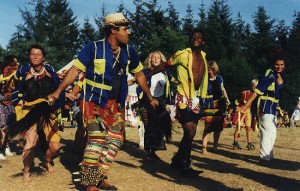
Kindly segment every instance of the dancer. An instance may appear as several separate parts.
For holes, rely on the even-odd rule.
[[[247,142],[247,146],[246,146],[248,150],[254,150],[255,148],[251,141],[251,130],[252,128],[255,132],[256,126],[256,119],[257,111],[256,107],[257,107],[255,103],[253,103],[252,105],[251,103],[251,108],[247,109],[245,113],[240,113],[239,115],[237,110],[236,111],[233,117],[237,120],[233,120],[233,124],[238,125],[236,129],[234,134],[234,138],[233,149],[237,148],[238,149],[242,149],[238,142],[238,140],[240,133],[240,127],[243,126],[245,127],[246,133]],[[240,98],[238,102],[238,107],[240,107],[246,104],[248,100],[255,90],[256,87],[258,83],[258,79],[253,79],[251,82],[251,90],[247,90],[243,91]]]
[[[45,166],[49,172],[55,172],[51,165],[53,156],[56,154],[60,147],[60,138],[55,111],[61,106],[59,100],[51,111],[47,103],[46,96],[53,92],[60,82],[58,77],[52,66],[43,64],[43,61],[45,57],[45,49],[39,44],[34,44],[30,46],[28,55],[31,63],[23,66],[19,67],[16,76],[20,84],[16,88],[12,97],[13,102],[17,103],[16,110],[17,116],[20,120],[18,122],[8,129],[8,133],[13,136],[25,130],[26,143],[23,152],[23,162],[24,166],[23,173],[23,182],[27,182],[31,180],[30,175],[30,168],[34,160],[34,149],[35,149],[38,136],[37,131],[38,126],[42,128],[45,134],[45,136],[48,142],[48,148],[45,155]],[[43,111],[42,113],[39,108],[44,107],[45,105],[49,112]],[[38,118],[45,114],[45,118],[42,119]],[[25,125],[19,125],[21,124],[27,124]]]
[[[169,66],[175,65],[177,68],[177,72],[178,82],[176,99],[175,103],[176,107],[176,116],[183,128],[184,133],[179,145],[178,151],[172,159],[171,166],[182,171],[183,176],[190,177],[198,176],[199,172],[192,168],[191,159],[192,142],[196,133],[198,121],[202,116],[200,112],[199,101],[199,97],[205,97],[207,93],[208,79],[208,74],[206,57],[206,53],[202,49],[204,42],[204,33],[199,29],[192,31],[189,37],[189,42],[191,47],[177,52],[166,62],[162,63],[149,72],[147,76],[153,75],[164,70]]]
[[[218,147],[218,143],[220,136],[222,129],[223,131],[224,115],[227,107],[230,103],[226,90],[224,86],[223,78],[219,74],[219,67],[215,61],[210,61],[208,64],[208,71],[209,75],[208,86],[208,92],[207,96],[203,99],[203,103],[202,104],[204,109],[205,121],[205,127],[203,132],[202,143],[202,154],[207,156],[207,144],[209,139],[209,135],[212,131],[214,135],[213,151],[217,151]]]
[[[266,71],[265,74],[260,77],[259,81],[254,93],[251,96],[246,104],[237,110],[244,112],[249,108],[250,108],[252,103],[258,95],[258,106],[259,122],[261,143],[260,144],[260,163],[263,165],[267,164],[269,160],[270,161],[274,160],[274,151],[273,151],[275,143],[277,130],[275,119],[276,117],[276,108],[278,105],[280,97],[280,93],[284,85],[284,73],[283,73],[285,66],[285,55],[281,49],[277,49],[277,50],[271,53],[269,59],[269,64],[271,68]]]
[[[6,156],[13,156],[13,154],[10,149],[9,144],[9,138],[4,130],[5,128],[16,120],[15,112],[14,107],[11,103],[10,95],[11,89],[12,91],[15,87],[15,81],[16,79],[12,76],[15,72],[17,69],[19,64],[16,57],[13,55],[9,55],[4,58],[0,68],[0,82],[1,80],[0,89],[0,160],[6,160]],[[3,80],[6,79],[7,77],[7,80]]]
[[[86,191],[94,191],[100,189],[105,190],[116,190],[117,188],[106,181],[104,179],[121,146],[123,139],[122,127],[124,129],[124,121],[121,115],[121,109],[124,109],[126,97],[128,92],[127,77],[128,72],[134,75],[139,85],[144,92],[150,104],[154,107],[158,105],[158,101],[153,98],[146,83],[146,78],[142,71],[143,67],[139,60],[137,55],[133,48],[127,45],[131,33],[129,27],[130,21],[124,17],[123,13],[113,13],[105,17],[104,31],[107,38],[98,41],[90,42],[80,52],[72,67],[68,71],[61,84],[54,93],[48,96],[49,100],[54,103],[60,93],[69,85],[74,82],[80,73],[84,73],[85,78],[82,93],[80,99],[80,106],[83,113],[84,122],[88,132],[88,141],[84,153],[83,161],[81,167],[81,173],[82,177],[81,184],[86,187]]]
[[[144,126],[145,130],[144,139],[144,149],[146,153],[148,159],[159,159],[156,153],[157,150],[166,150],[164,138],[165,136],[167,141],[170,141],[171,137],[172,122],[169,114],[166,109],[166,102],[171,99],[170,96],[170,81],[172,77],[169,72],[168,70],[158,73],[146,79],[149,86],[151,93],[159,102],[159,106],[154,109],[149,103],[146,97],[143,96],[143,93],[139,87],[137,87],[137,93],[139,100],[139,109]],[[146,74],[150,71],[157,66],[161,64],[161,62],[166,62],[165,56],[159,51],[154,51],[149,54],[145,61],[145,68],[144,73]]]

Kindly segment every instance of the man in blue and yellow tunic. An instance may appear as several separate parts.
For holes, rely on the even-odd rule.
[[[124,109],[126,96],[128,92],[127,77],[128,72],[134,75],[137,82],[144,92],[150,103],[154,107],[158,105],[158,101],[153,98],[146,83],[146,78],[142,71],[143,67],[139,60],[137,55],[133,48],[127,45],[131,33],[128,26],[130,21],[126,19],[122,13],[114,13],[105,17],[105,24],[104,28],[107,38],[93,42],[89,42],[79,54],[73,66],[67,73],[58,89],[52,94],[48,96],[49,101],[54,101],[63,90],[77,78],[80,73],[84,73],[84,80],[80,80],[83,84],[80,104],[83,114],[84,122],[88,132],[88,142],[84,154],[81,170],[82,179],[81,184],[86,187],[86,190],[111,189],[117,189],[103,180],[111,164],[114,160],[123,140],[122,133],[122,128],[124,128],[124,123],[120,108]]]
[[[278,106],[280,97],[281,91],[284,85],[284,75],[283,71],[285,67],[285,57],[281,49],[275,51],[271,54],[269,62],[272,68],[268,69],[259,79],[259,81],[254,93],[251,96],[248,101],[243,107],[239,108],[239,111],[244,111],[249,108],[256,97],[258,97],[258,108],[259,122],[261,143],[260,144],[260,163],[264,165],[265,164],[274,159],[274,155],[273,150],[275,143],[277,131],[276,120],[276,107]]]

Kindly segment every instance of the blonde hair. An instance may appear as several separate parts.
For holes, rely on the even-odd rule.
[[[145,69],[149,69],[153,66],[151,66],[151,61],[152,55],[156,53],[159,54],[162,62],[166,62],[167,61],[165,57],[161,51],[155,51],[151,52],[145,60],[144,63],[144,67]]]
[[[209,61],[208,65],[208,69],[209,68],[214,72],[217,74],[218,72],[219,74],[219,69],[218,65],[216,61],[212,60],[213,61]]]
[[[251,82],[251,85],[257,85],[258,84],[258,80],[257,79],[253,79]]]

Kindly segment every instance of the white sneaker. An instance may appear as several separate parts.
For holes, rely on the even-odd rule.
[[[6,160],[6,158],[3,153],[0,153],[0,160]]]
[[[6,147],[5,151],[5,155],[9,156],[13,156],[14,154],[11,152],[9,147]]]

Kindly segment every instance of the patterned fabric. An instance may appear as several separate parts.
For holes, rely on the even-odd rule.
[[[123,141],[122,133],[121,130],[123,123],[120,112],[118,110],[118,105],[116,100],[108,100],[105,109],[104,109],[98,104],[91,102],[86,102],[80,101],[81,108],[84,113],[85,125],[88,131],[88,140],[86,148],[85,148],[83,160],[81,168],[82,180],[81,185],[87,186],[98,185],[102,178],[107,172],[111,165],[114,161]],[[84,106],[84,110],[82,109]]]
[[[1,94],[0,95],[0,128],[2,128],[7,127],[7,126],[15,121],[15,111],[13,105],[9,104],[10,105],[7,105],[2,102],[6,100],[6,97]]]
[[[210,109],[205,109],[204,112],[205,127],[204,131],[209,133],[214,132],[221,132],[223,129],[224,118],[223,114],[223,110],[219,109],[218,108],[218,101],[216,100],[214,100],[214,107]]]
[[[98,103],[105,109],[108,98],[109,100],[110,91],[112,90],[113,78],[113,67],[114,60],[112,48],[110,44],[107,39],[97,41],[93,42],[89,42],[82,51],[78,54],[78,58],[74,62],[74,66],[80,69],[86,73],[85,77],[86,89],[85,95],[82,94],[81,99],[85,99],[86,101]],[[127,78],[128,72],[135,73],[142,71],[143,67],[139,60],[138,56],[132,47],[126,46],[121,47],[120,59],[121,67],[122,74],[121,94],[119,100],[116,101],[121,104],[121,107],[125,107],[125,100],[127,96],[128,92]]]
[[[146,151],[153,150],[151,151],[162,150],[166,150],[164,139],[165,133],[164,135],[164,130],[168,128],[171,128],[171,121],[169,113],[167,112],[165,108],[165,104],[163,103],[162,99],[157,99],[161,101],[160,102],[159,106],[154,109],[153,108],[149,103],[149,101],[143,100],[140,104],[140,106],[141,118],[144,124],[145,131],[144,138],[144,148]]]
[[[103,176],[100,171],[99,167],[95,166],[90,166],[82,165],[80,170],[81,170],[82,179],[81,184],[84,186],[96,186],[103,180]]]
[[[59,142],[61,138],[61,136],[59,132],[59,128],[58,126],[56,114],[52,113],[50,117],[50,122],[49,124],[45,122],[42,125],[46,140],[50,142]],[[18,106],[16,107],[16,111],[17,119],[21,119],[27,115],[30,111],[30,109],[34,107],[37,104],[46,101],[45,99],[41,98],[31,102],[25,102],[23,107]],[[30,129],[31,130],[33,130],[37,131],[38,125],[36,122]]]
[[[222,88],[224,88],[224,84],[222,76],[221,77],[218,73],[215,80],[208,80],[208,88],[206,97],[202,97],[201,102],[202,107],[205,109],[217,108],[213,105],[217,102],[214,100],[219,100],[223,97],[223,93]],[[221,106],[220,103],[219,104],[218,102],[219,106]]]
[[[101,156],[101,153],[103,150],[104,143],[106,142],[106,132],[96,131],[89,131],[88,134],[89,139],[84,152],[84,157],[83,155],[84,160],[83,160],[85,165],[95,166],[99,166],[100,165],[98,161]]]
[[[107,151],[106,149],[102,150],[104,151],[104,155],[102,159],[103,160],[99,160],[101,167],[101,173],[106,174],[111,165],[114,161],[119,150],[122,144],[123,139],[122,134],[120,131],[108,131],[107,141],[106,145]]]

